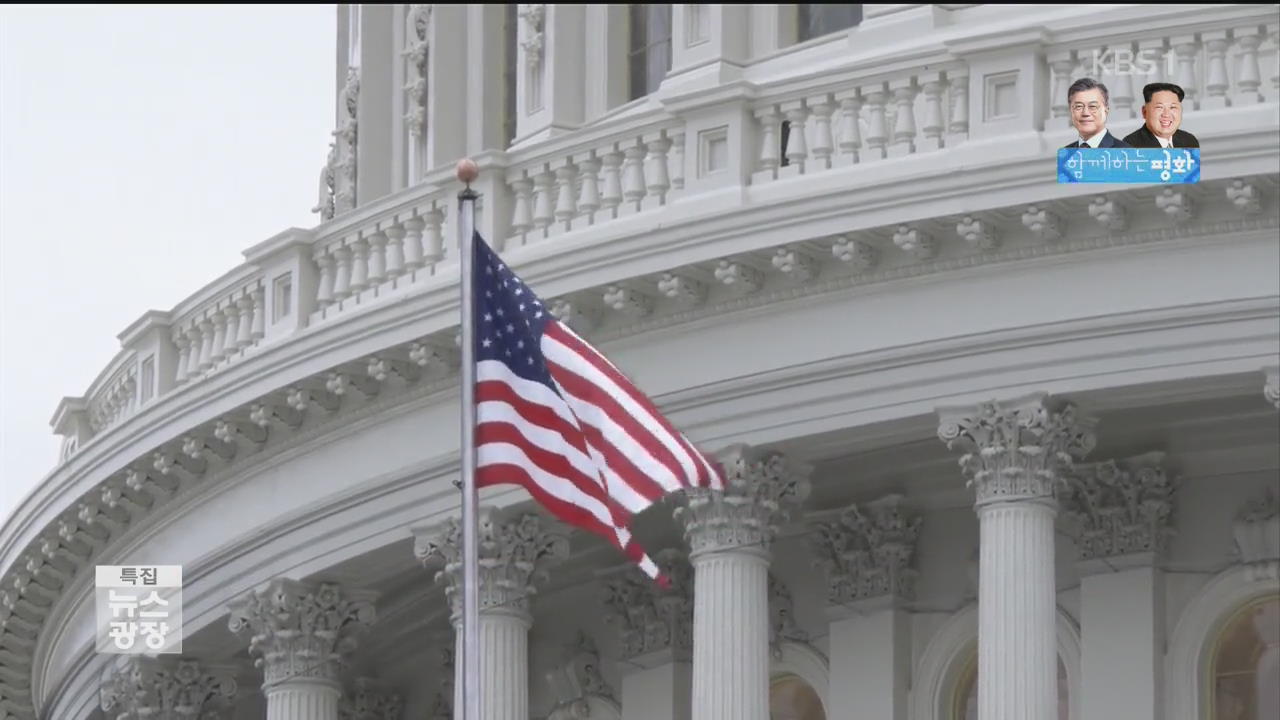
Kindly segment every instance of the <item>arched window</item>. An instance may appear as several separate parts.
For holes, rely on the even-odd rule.
[[[792,674],[785,674],[775,678],[770,684],[770,720],[826,720],[822,702],[814,688],[799,676]]]
[[[1223,626],[1215,641],[1208,666],[1211,716],[1211,720],[1255,720],[1280,716],[1280,595],[1270,595],[1254,600],[1238,610]]]
[[[977,671],[978,667],[977,652],[975,647],[960,674],[956,687],[955,700],[952,707],[951,720],[978,720],[977,702]],[[1058,711],[1058,720],[1070,720],[1069,696],[1069,683],[1065,665],[1059,656],[1057,663]]]

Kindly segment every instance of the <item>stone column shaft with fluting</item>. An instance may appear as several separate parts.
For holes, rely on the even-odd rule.
[[[1057,720],[1057,675],[1055,551],[1054,523],[1057,513],[1056,489],[1076,458],[1092,450],[1093,438],[1085,423],[1077,421],[1073,407],[1051,408],[1042,394],[1002,403],[983,403],[977,407],[940,409],[939,437],[950,447],[966,451],[959,464],[976,492],[976,510],[980,524],[979,565],[978,720]]]
[[[267,700],[267,720],[339,720],[339,703],[342,696],[339,674],[346,655],[354,648],[356,635],[373,623],[375,613],[372,593],[345,589],[333,583],[306,583],[285,579],[278,579],[232,603],[230,625],[231,632],[250,635],[250,654],[258,657],[256,664],[264,669],[263,691]]]
[[[532,620],[528,604],[536,583],[544,578],[547,567],[568,555],[568,540],[566,535],[550,527],[535,515],[529,514],[508,521],[497,510],[481,509],[479,520],[479,633],[481,720],[529,720],[528,635]],[[436,578],[448,583],[447,591],[452,606],[456,648],[454,711],[457,716],[463,705],[464,679],[461,576],[462,572],[461,522],[451,519],[441,527],[415,530],[415,555],[428,568],[442,568]]]
[[[798,505],[808,494],[807,469],[794,466],[781,453],[762,454],[739,445],[720,456],[725,470],[725,489],[694,488],[685,491],[684,506],[677,510],[677,518],[684,523],[694,574],[694,616],[692,717],[701,720],[769,720],[770,625],[768,579],[769,549],[779,523],[786,519],[788,510]]]

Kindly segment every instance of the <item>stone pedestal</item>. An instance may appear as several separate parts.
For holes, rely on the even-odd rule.
[[[950,447],[966,450],[960,464],[976,494],[976,509],[980,523],[979,594],[978,720],[1056,720],[1057,696],[1055,547],[1054,524],[1057,513],[1056,490],[1075,458],[1093,449],[1093,437],[1084,424],[1077,421],[1073,407],[1051,408],[1043,395],[1033,395],[1005,403],[984,403],[976,408],[940,408],[939,437]]]
[[[796,467],[779,453],[763,454],[739,445],[720,457],[726,471],[724,491],[693,487],[685,492],[685,506],[678,509],[677,518],[683,522],[695,575],[692,716],[699,720],[769,720],[768,702],[770,651],[770,626],[768,581],[769,549],[779,523],[808,495],[807,468]]]

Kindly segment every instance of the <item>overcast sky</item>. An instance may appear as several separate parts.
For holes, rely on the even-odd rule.
[[[318,173],[325,160],[334,114],[335,6],[258,6],[224,7],[0,7],[0,524],[7,520],[18,502],[51,471],[60,445],[48,424],[61,396],[80,396],[121,347],[116,335],[149,309],[166,310],[244,260],[240,252],[289,226],[313,226]]]

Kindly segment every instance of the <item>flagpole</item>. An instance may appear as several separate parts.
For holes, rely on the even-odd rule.
[[[476,192],[470,188],[480,172],[476,163],[468,158],[463,158],[456,165],[456,177],[466,187],[457,195],[459,200],[457,221],[461,282],[461,434],[463,579],[462,628],[463,706],[461,715],[454,715],[462,720],[481,720],[480,696],[478,538],[478,496],[475,480],[475,385],[473,275]]]

